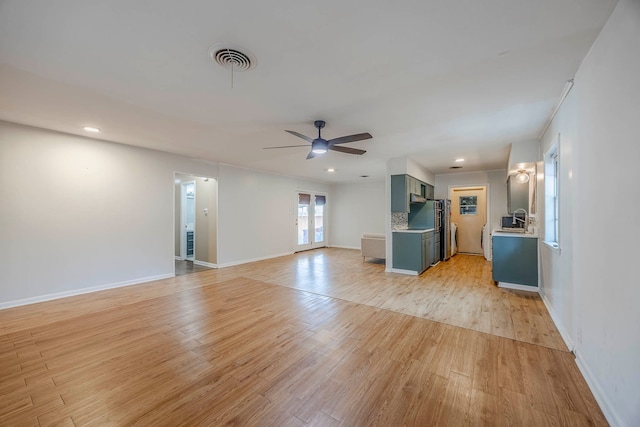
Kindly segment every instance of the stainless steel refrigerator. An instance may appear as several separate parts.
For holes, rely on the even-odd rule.
[[[440,222],[440,260],[448,260],[451,256],[451,234],[450,230],[451,222],[451,200],[445,199],[441,199],[439,200],[441,206],[439,224]]]

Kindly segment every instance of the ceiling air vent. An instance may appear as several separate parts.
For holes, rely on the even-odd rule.
[[[218,43],[220,44],[215,44],[209,48],[209,54],[214,61],[224,68],[231,69],[235,72],[246,71],[250,70],[256,67],[257,63],[255,56],[248,50],[237,45],[226,43]]]

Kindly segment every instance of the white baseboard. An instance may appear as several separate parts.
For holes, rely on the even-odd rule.
[[[539,289],[538,286],[533,286],[517,284],[512,283],[508,282],[498,282],[498,287],[508,289],[527,291],[531,292],[535,292],[537,293]]]
[[[575,352],[575,345],[571,338],[570,334],[567,331],[557,315],[551,303],[542,289],[539,289],[539,294],[546,308],[549,313],[552,320],[570,351]]]
[[[625,424],[616,413],[613,406],[597,380],[580,354],[578,350],[574,352],[576,359],[576,363],[602,411],[605,417],[611,426],[624,426]]]
[[[222,268],[239,265],[254,262],[261,261],[269,259],[292,255],[295,253],[293,252],[288,252],[284,253],[268,256],[255,258],[229,262],[227,263],[218,264],[218,268]]]
[[[346,249],[361,250],[361,248],[359,247],[346,246],[340,245],[332,245],[328,247],[335,248]]]
[[[115,288],[128,286],[175,277],[175,274],[164,274],[162,275],[152,276],[125,281],[107,284],[91,287],[72,290],[57,293],[38,296],[19,300],[4,302],[0,302],[0,310],[15,307],[53,300],[73,296],[100,291]]]
[[[194,264],[211,268],[218,268],[218,266],[217,264],[196,260],[193,261]]]
[[[400,274],[411,275],[418,276],[419,274],[417,271],[400,269],[393,268],[389,268],[384,270],[386,271],[385,272],[399,273]]]
[[[576,347],[573,341],[561,322],[554,310],[552,305],[542,289],[539,289],[539,294],[556,327],[568,348],[574,353],[576,359],[576,363],[589,388],[593,394],[597,402],[610,425],[615,426],[620,426],[624,425],[613,409],[613,406],[602,389]]]

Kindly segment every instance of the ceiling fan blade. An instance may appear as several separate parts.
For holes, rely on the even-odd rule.
[[[357,149],[348,147],[332,146],[331,145],[327,148],[330,150],[346,153],[351,154],[361,155],[367,152],[364,150]]]
[[[288,146],[284,146],[268,147],[264,147],[261,149],[277,149],[284,148],[301,147],[310,147],[307,145],[290,145]]]
[[[305,140],[312,144],[313,140],[313,139],[297,132],[288,130],[284,130],[289,133]]]
[[[328,141],[329,145],[329,146],[338,144],[342,144],[352,142],[369,139],[373,138],[372,137],[372,135],[368,133],[359,133],[361,134],[357,134],[345,136],[333,139]]]
[[[317,155],[312,151],[310,151],[307,157],[306,158],[306,159],[310,159],[315,157]]]

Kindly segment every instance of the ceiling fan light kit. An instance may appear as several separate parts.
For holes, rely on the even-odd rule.
[[[323,154],[327,152],[328,150],[328,145],[327,141],[323,140],[315,140],[312,144],[312,152],[316,154]]]
[[[341,152],[349,154],[362,155],[367,151],[348,147],[343,147],[338,144],[342,144],[364,140],[372,138],[372,135],[368,133],[363,133],[350,135],[332,139],[330,140],[326,140],[321,137],[321,130],[326,125],[325,121],[318,120],[313,123],[318,130],[318,138],[313,139],[297,132],[289,130],[285,130],[286,132],[305,140],[311,144],[311,150],[307,156],[307,160],[313,158],[317,155],[324,154],[329,150]],[[264,147],[264,149],[274,149],[307,146],[305,145],[298,145],[294,146]]]

